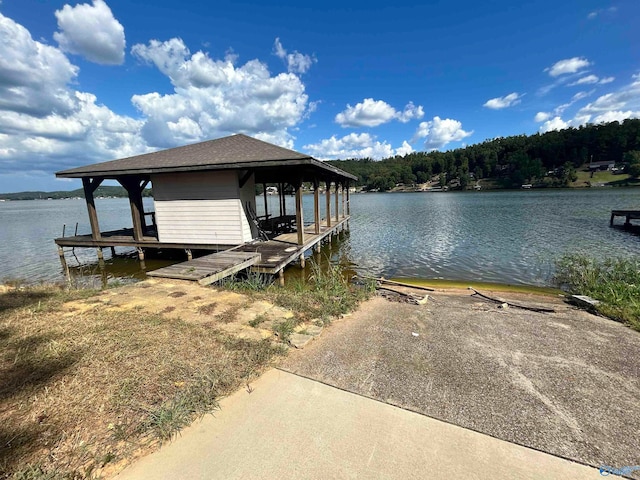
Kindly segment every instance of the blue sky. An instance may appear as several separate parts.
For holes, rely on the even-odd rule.
[[[397,1],[384,5],[344,1],[305,2],[286,0],[276,2],[128,0],[0,0],[0,191],[75,189],[79,183],[54,179],[57,170],[205,140],[241,132],[324,159],[364,157],[382,158],[422,150],[447,150],[501,136],[529,134],[584,124],[640,117],[640,3],[636,0],[606,1],[601,0],[516,2],[510,1]]]

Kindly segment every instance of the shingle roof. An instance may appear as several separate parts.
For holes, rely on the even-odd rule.
[[[56,177],[78,178],[85,177],[103,177],[112,178],[116,176],[201,170],[239,169],[293,166],[310,166],[338,176],[355,179],[354,176],[305,154],[281,147],[241,134],[236,135],[136,156],[89,165],[57,172]]]

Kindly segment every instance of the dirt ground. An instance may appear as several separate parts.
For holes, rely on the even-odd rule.
[[[493,294],[517,303],[555,308],[555,313],[538,313],[511,307],[502,308],[497,304],[470,295],[468,291],[434,292],[424,306],[395,303],[379,297],[367,302],[347,320],[335,324],[302,351],[293,351],[281,364],[282,369],[355,393],[370,397],[502,439],[597,467],[604,465],[618,467],[640,465],[638,434],[640,426],[640,334],[620,324],[577,309],[556,298],[511,293]]]

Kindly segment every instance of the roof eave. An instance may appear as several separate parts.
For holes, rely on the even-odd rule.
[[[57,178],[105,178],[112,179],[124,176],[145,175],[168,173],[216,170],[237,170],[266,168],[282,166],[284,167],[306,165],[312,165],[327,171],[333,175],[351,179],[355,181],[358,178],[333,166],[317,160],[312,157],[289,160],[275,160],[259,162],[250,162],[200,165],[157,168],[148,168],[102,171],[98,170],[78,172],[73,169],[61,171],[55,174]]]

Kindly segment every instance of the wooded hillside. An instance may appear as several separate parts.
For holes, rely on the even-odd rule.
[[[631,119],[621,122],[613,122],[605,124],[589,125],[541,134],[497,138],[463,148],[444,152],[415,152],[402,157],[398,156],[378,161],[370,159],[338,160],[328,162],[359,177],[358,183],[369,189],[389,190],[399,183],[408,184],[428,182],[438,175],[442,185],[456,180],[462,189],[479,178],[493,178],[501,187],[517,187],[525,183],[539,183],[548,186],[566,186],[575,178],[575,171],[581,166],[590,162],[611,161],[622,164],[626,158],[624,153],[640,150],[640,119]]]

